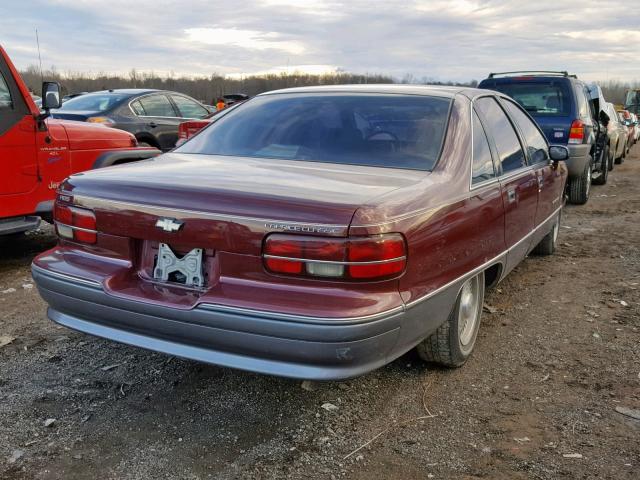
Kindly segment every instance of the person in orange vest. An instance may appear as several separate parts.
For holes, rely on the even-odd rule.
[[[222,110],[227,106],[222,98],[218,98],[216,105],[216,110],[218,111]]]

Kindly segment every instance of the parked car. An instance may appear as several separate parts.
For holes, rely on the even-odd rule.
[[[629,89],[626,93],[626,97],[624,107],[624,109],[628,111],[637,115],[640,114],[640,89]]]
[[[611,103],[605,103],[604,109],[609,117],[609,121],[607,125],[607,132],[609,140],[610,163],[609,168],[613,169],[614,164],[621,163],[626,155],[627,147],[628,128],[621,122],[613,104]]]
[[[634,144],[637,143],[637,142],[640,137],[640,127],[638,119],[638,117],[635,113],[631,113],[631,116],[632,122],[634,126],[635,131],[634,140]]]
[[[189,119],[203,119],[211,113],[209,109],[192,98],[182,94],[167,91],[144,89],[117,89],[86,94],[69,100],[51,114],[56,118],[83,121],[91,123],[98,123],[130,132],[136,137],[140,145],[153,147],[165,151],[173,149],[178,138],[178,125]]]
[[[43,86],[44,112],[37,106],[27,87],[4,49],[0,45],[0,158],[2,162],[2,174],[0,178],[0,235],[17,234],[36,228],[40,223],[41,217],[50,220],[56,190],[60,183],[70,174],[100,167],[149,158],[161,153],[155,149],[139,148],[136,139],[129,133],[87,124],[51,119],[46,110],[60,104],[60,86],[53,82],[45,82]]]
[[[213,112],[203,119],[199,120],[190,120],[180,123],[178,130],[178,139],[176,143],[176,147],[181,145],[212,122],[214,118],[218,118],[223,115],[224,115],[244,101],[242,100],[232,104],[223,110]]]
[[[619,117],[621,121],[626,126],[628,130],[627,153],[629,153],[630,148],[634,145],[636,136],[636,130],[638,129],[638,125],[634,123],[633,119],[630,112],[626,110],[618,110]]]
[[[523,106],[536,121],[545,134],[549,142],[566,145],[571,153],[567,164],[569,171],[568,190],[570,203],[585,204],[589,197],[592,178],[604,174],[607,168],[606,133],[598,118],[598,113],[591,109],[587,85],[576,77],[565,72],[507,72],[490,74],[488,78],[480,82],[479,87],[499,91],[510,96]]]
[[[358,85],[297,88],[259,95],[229,112],[175,151],[156,158],[150,164],[125,166],[70,177],[60,189],[55,211],[59,245],[34,259],[32,273],[53,321],[76,330],[136,346],[224,366],[289,377],[326,380],[353,377],[378,368],[416,346],[422,359],[451,367],[462,365],[472,353],[480,323],[485,289],[498,283],[530,252],[552,254],[557,243],[567,172],[563,162],[569,156],[566,146],[551,146],[528,113],[507,96],[485,90],[443,87]]]

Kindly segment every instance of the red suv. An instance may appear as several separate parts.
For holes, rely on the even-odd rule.
[[[0,177],[0,235],[24,232],[38,226],[41,217],[50,219],[55,192],[62,181],[73,173],[152,157],[161,152],[151,148],[138,148],[136,138],[128,133],[98,125],[83,124],[78,122],[51,119],[36,106],[29,91],[5,51],[0,46],[0,158],[2,162],[2,173]],[[51,82],[45,82],[43,89],[43,106],[47,109],[60,106],[60,86]]]

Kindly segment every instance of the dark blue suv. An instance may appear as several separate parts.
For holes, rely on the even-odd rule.
[[[565,72],[506,72],[504,73],[493,73],[479,84],[479,88],[496,90],[513,98],[522,105],[538,124],[546,136],[549,143],[565,145],[569,148],[570,157],[566,162],[569,171],[568,188],[569,202],[583,205],[588,200],[592,178],[595,183],[606,183],[608,168],[608,143],[606,139],[606,130],[600,122],[599,113],[595,111],[587,85],[576,77]]]

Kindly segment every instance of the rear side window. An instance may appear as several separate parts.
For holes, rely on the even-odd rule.
[[[473,153],[472,176],[472,185],[495,178],[496,174],[490,148],[486,134],[475,110],[473,113]]]
[[[581,86],[577,85],[575,89],[578,111],[578,116],[583,119],[587,119],[591,117],[591,107],[590,107],[584,90]]]
[[[476,106],[484,118],[489,133],[493,138],[497,149],[503,173],[507,173],[518,169],[526,165],[524,152],[522,148],[516,133],[506,114],[493,97],[483,97],[475,101]]]
[[[136,115],[140,116],[144,116],[145,112],[139,100],[136,100],[130,104],[132,110]]]
[[[168,117],[176,117],[177,115],[168,99],[165,95],[150,95],[140,99],[140,102],[147,116]]]
[[[4,78],[0,72],[0,109],[6,109],[4,108],[13,109],[13,104],[10,92],[7,84]]]
[[[528,82],[506,83],[498,83],[492,88],[501,92],[511,97],[533,116],[569,116],[571,111],[571,96],[566,82],[560,82],[550,81],[548,82]]]
[[[548,159],[547,143],[545,138],[530,118],[513,102],[505,100],[506,107],[520,129],[526,144],[530,163],[535,164],[547,161]]]
[[[254,97],[220,118],[204,131],[178,149],[179,153],[190,153],[284,159],[424,170],[431,170],[439,157],[447,125],[451,98],[412,95],[329,93],[310,94],[274,94]]]
[[[202,106],[196,102],[188,98],[182,96],[176,95],[172,95],[172,98],[175,103],[180,111],[181,117],[188,118],[194,118],[199,119],[203,118],[211,113]]]

